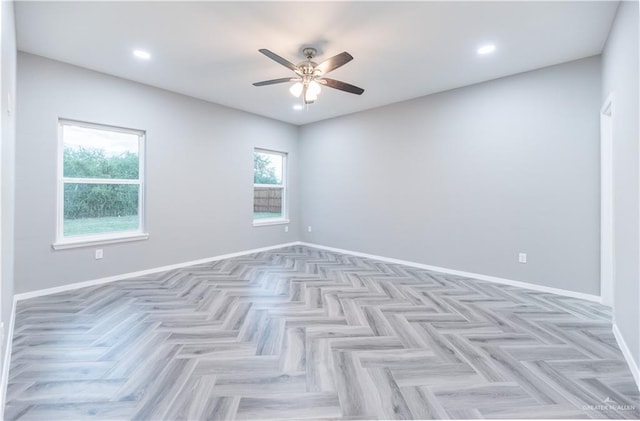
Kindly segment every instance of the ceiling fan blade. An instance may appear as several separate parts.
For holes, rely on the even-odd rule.
[[[327,78],[321,78],[316,80],[322,84],[332,88],[355,94],[360,95],[364,92],[364,89],[358,87],[344,82],[333,79]]]
[[[267,49],[259,49],[258,51],[275,61],[284,66],[299,74],[300,72],[299,67],[280,56]]]
[[[292,77],[289,77],[285,78],[281,78],[277,79],[269,80],[253,83],[254,86],[262,86],[275,84],[289,82],[299,80],[298,78]]]
[[[338,68],[354,59],[349,53],[345,51],[326,60],[319,64],[314,69],[319,70],[323,73],[321,74],[326,74]]]

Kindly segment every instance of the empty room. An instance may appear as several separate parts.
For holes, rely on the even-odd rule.
[[[1,1],[0,293],[1,411],[3,420],[581,419],[640,419],[640,190],[639,1],[296,1]]]

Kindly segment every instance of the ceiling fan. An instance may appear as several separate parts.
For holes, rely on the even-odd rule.
[[[361,95],[365,90],[359,87],[340,81],[325,77],[326,74],[342,66],[354,58],[347,52],[343,52],[328,59],[319,64],[312,61],[318,51],[314,48],[304,48],[302,52],[305,56],[307,60],[296,65],[267,49],[260,49],[259,52],[293,71],[296,75],[295,77],[288,77],[253,83],[254,86],[262,86],[288,82],[295,82],[290,88],[290,92],[296,97],[302,97],[305,104],[310,104],[316,101],[322,85],[350,93]]]

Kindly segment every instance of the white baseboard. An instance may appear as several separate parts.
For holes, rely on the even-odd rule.
[[[251,254],[296,245],[300,245],[362,257],[429,270],[503,284],[565,296],[601,303],[601,297],[594,295],[544,286],[481,274],[462,271],[382,256],[304,242],[297,241],[237,252],[170,265],[140,271],[132,272],[50,288],[15,294],[15,300],[21,300],[58,293],[90,286],[98,285],[131,278],[177,269],[189,266]]]
[[[298,242],[292,242],[277,245],[243,251],[185,262],[139,271],[126,273],[92,280],[69,284],[57,287],[50,288],[15,294],[14,299],[18,301],[77,289],[92,286],[118,281],[181,268],[236,257],[301,244]]]
[[[490,282],[508,285],[537,291],[550,293],[563,296],[582,299],[598,303],[602,301],[599,296],[556,288],[549,287],[518,281],[486,275],[462,271],[408,261],[381,256],[347,250],[310,243],[301,242],[298,244],[315,248],[367,258],[424,269],[449,274],[467,277]]]
[[[618,327],[614,321],[612,330],[615,338],[630,369],[636,383],[639,391],[640,389],[640,371],[638,366],[632,355],[632,354],[626,343],[623,336]]]
[[[13,334],[15,322],[15,316],[17,300],[14,295],[11,312],[9,327],[7,332],[5,352],[3,360],[2,372],[0,382],[0,418],[3,419],[5,407],[7,389],[8,385],[8,380],[11,358]]]

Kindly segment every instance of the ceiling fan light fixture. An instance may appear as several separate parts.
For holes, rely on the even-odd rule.
[[[309,82],[308,91],[309,92],[311,92],[316,98],[318,97],[316,96],[320,94],[321,90],[320,84],[314,80],[313,80]]]
[[[315,102],[317,99],[318,98],[316,93],[308,89],[306,93],[305,92],[304,101],[307,105],[308,104]]]
[[[301,82],[297,82],[291,86],[289,90],[291,94],[295,97],[300,97],[301,93],[302,94],[303,89],[303,85]]]

